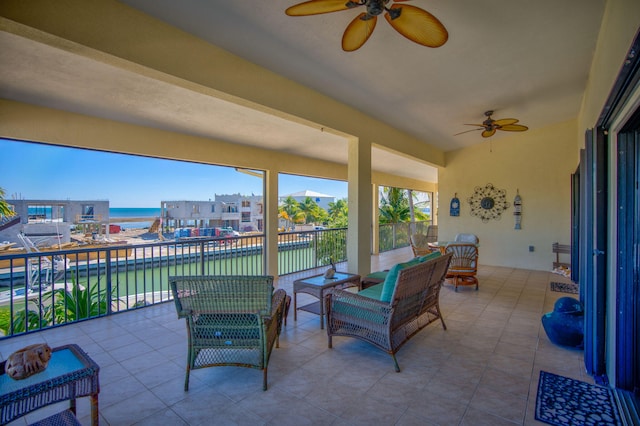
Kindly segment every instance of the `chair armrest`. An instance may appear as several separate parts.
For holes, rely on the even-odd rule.
[[[271,313],[269,316],[269,318],[275,317],[278,313],[279,308],[280,309],[284,310],[284,306],[286,295],[286,291],[282,289],[278,289],[274,291],[272,296],[271,309]]]
[[[174,300],[178,317],[179,318],[185,318],[192,315],[194,312],[190,309],[184,309],[181,302],[179,297],[174,297]]]

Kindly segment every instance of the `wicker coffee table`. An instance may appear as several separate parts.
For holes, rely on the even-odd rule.
[[[352,287],[356,287],[360,288],[360,275],[340,272],[336,272],[333,278],[329,279],[325,279],[323,274],[316,275],[311,277],[295,280],[293,286],[294,298],[294,321],[297,321],[297,311],[298,309],[313,313],[320,316],[320,328],[324,329],[324,294],[327,289],[334,288],[342,289]],[[297,293],[304,293],[309,294],[319,299],[319,301],[297,308]]]
[[[98,426],[98,420],[99,366],[78,346],[74,344],[53,348],[51,358],[46,369],[23,380],[15,380],[10,378],[5,374],[0,374],[0,424],[4,424],[47,405],[66,400],[70,400],[70,410],[62,412],[43,420],[44,424],[79,424],[75,418],[76,404],[76,397],[91,397],[91,425]],[[5,361],[0,364],[2,373],[4,373]]]

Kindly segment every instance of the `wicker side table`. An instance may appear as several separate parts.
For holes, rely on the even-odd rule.
[[[337,271],[332,279],[325,279],[323,274],[317,275],[311,277],[295,280],[293,286],[294,298],[294,321],[297,321],[297,310],[302,310],[320,315],[320,328],[324,329],[324,293],[327,289],[334,288],[342,289],[352,287],[356,287],[360,288],[360,275],[338,272]],[[297,293],[304,293],[309,294],[319,299],[318,301],[301,307],[297,306]]]
[[[5,362],[0,363],[0,424],[5,424],[40,408],[66,400],[70,400],[70,410],[75,416],[76,410],[76,397],[91,397],[91,424],[95,426],[99,424],[98,414],[99,366],[78,346],[74,344],[53,348],[51,358],[47,368],[41,372],[22,380],[14,380],[5,374]]]

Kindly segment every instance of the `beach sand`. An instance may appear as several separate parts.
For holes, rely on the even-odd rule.
[[[135,228],[131,229],[123,229],[117,233],[109,233],[107,241],[128,244],[146,244],[161,241],[157,232],[151,233],[148,232],[148,228]],[[83,234],[72,233],[71,236],[72,240],[82,241],[84,242],[91,243],[93,238],[87,237]],[[98,242],[103,238],[107,238],[106,234],[98,237]],[[165,233],[165,240],[169,238],[173,239]]]

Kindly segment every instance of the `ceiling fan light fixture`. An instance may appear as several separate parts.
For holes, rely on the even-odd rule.
[[[352,9],[362,6],[366,6],[366,12],[362,13],[351,22],[343,34],[342,43],[343,50],[350,52],[358,49],[368,40],[372,33],[378,16],[384,13],[385,18],[395,30],[408,39],[418,44],[433,48],[442,46],[448,39],[448,32],[442,23],[434,16],[428,12],[418,7],[398,3],[404,2],[409,0],[360,0],[356,1],[332,0],[310,0],[289,7],[284,12],[289,16],[304,16],[328,13]],[[362,22],[373,22],[373,25],[363,25]]]
[[[500,119],[496,120],[492,119],[493,110],[487,110],[484,114],[487,118],[480,124],[466,124],[464,125],[477,126],[480,128],[456,133],[455,136],[473,131],[482,131],[481,136],[487,138],[493,136],[496,132],[496,130],[507,131],[513,131],[520,132],[528,130],[528,127],[520,124],[515,124],[520,120],[512,118]]]

